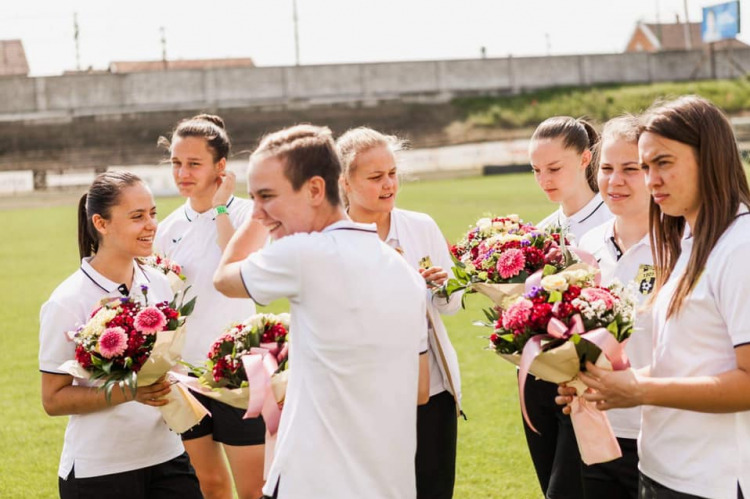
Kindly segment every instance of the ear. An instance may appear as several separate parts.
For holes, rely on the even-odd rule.
[[[92,223],[94,227],[100,234],[105,235],[107,232],[107,220],[103,218],[100,214],[94,214],[92,217]]]
[[[318,206],[326,200],[326,184],[324,179],[319,176],[314,176],[307,181],[306,189],[307,189],[308,198],[313,206]]]
[[[342,174],[339,178],[339,185],[341,189],[348,193],[349,192],[351,188],[347,178],[346,175]]]
[[[221,158],[215,165],[217,174],[223,174],[226,169],[226,162],[227,164],[226,158]]]
[[[583,153],[581,159],[581,165],[584,170],[588,167],[592,160],[592,153],[590,149],[586,149]]]

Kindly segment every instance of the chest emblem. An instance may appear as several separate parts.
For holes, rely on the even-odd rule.
[[[637,284],[639,292],[644,295],[650,294],[654,288],[655,282],[655,271],[653,265],[640,264],[635,280]]]

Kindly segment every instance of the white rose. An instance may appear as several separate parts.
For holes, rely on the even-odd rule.
[[[476,225],[480,232],[485,233],[489,231],[491,229],[492,225],[492,220],[489,218],[482,218],[477,221]]]
[[[568,282],[566,278],[560,274],[553,274],[542,278],[541,283],[542,288],[549,292],[558,291],[564,291],[568,289]]]
[[[517,223],[521,220],[520,219],[519,215],[515,214],[511,214],[506,217],[512,221],[512,222]]]

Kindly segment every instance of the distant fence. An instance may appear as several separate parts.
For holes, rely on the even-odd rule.
[[[445,100],[458,95],[489,93],[511,93],[556,86],[584,86],[609,83],[642,83],[712,78],[712,62],[702,50],[673,52],[602,54],[564,56],[491,58],[487,59],[430,61],[191,70],[118,74],[78,74],[49,77],[0,77],[0,120],[51,119],[69,116],[102,115],[135,112],[205,108],[209,109],[251,106],[280,106],[286,108],[319,104],[352,102],[373,103],[383,99],[424,100]],[[750,48],[715,52],[715,78],[732,78],[750,70]]]

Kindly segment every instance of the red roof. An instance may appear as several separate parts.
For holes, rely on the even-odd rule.
[[[29,72],[29,68],[24,49],[21,40],[0,40],[0,76],[17,75],[27,76]]]

